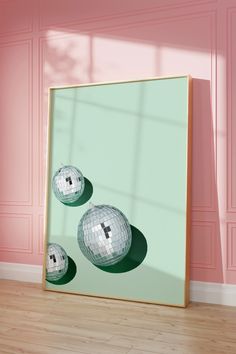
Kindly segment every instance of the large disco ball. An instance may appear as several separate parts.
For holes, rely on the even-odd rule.
[[[52,187],[55,195],[58,200],[64,203],[72,203],[78,200],[82,196],[84,189],[85,183],[84,178],[80,170],[73,166],[64,166],[57,170],[53,177],[52,183]]]
[[[49,243],[48,246],[47,258],[46,273],[46,279],[49,281],[56,281],[62,278],[66,273],[68,269],[68,257],[64,249],[59,245],[55,243]]]
[[[115,207],[107,205],[101,205],[93,206],[83,215],[78,226],[78,233],[77,235],[80,248],[85,257],[94,264],[100,266],[108,266],[116,264],[126,256],[130,248],[132,239],[132,234],[130,225],[127,219],[123,213]]]

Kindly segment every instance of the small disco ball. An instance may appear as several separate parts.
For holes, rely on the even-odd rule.
[[[72,203],[76,201],[80,198],[83,193],[85,184],[84,178],[80,170],[73,166],[64,166],[57,170],[53,177],[52,183],[52,187],[55,195],[57,199],[61,202],[66,203]]]
[[[62,278],[66,273],[68,269],[68,257],[64,249],[59,245],[55,243],[49,243],[48,246],[47,258],[46,273],[46,279],[49,281],[56,281]]]
[[[123,213],[115,207],[107,205],[101,205],[93,206],[83,215],[78,226],[78,233],[77,235],[80,248],[85,257],[94,264],[100,266],[108,266],[113,265],[121,261],[127,254],[131,246],[132,238],[132,233],[130,225],[127,219]]]

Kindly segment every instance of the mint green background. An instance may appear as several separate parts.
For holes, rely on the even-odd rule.
[[[132,271],[117,274],[105,272],[92,265],[82,254],[77,243],[77,226],[82,215],[88,209],[88,204],[78,207],[69,207],[58,202],[49,188],[48,241],[58,243],[63,246],[68,254],[77,264],[77,275],[70,283],[63,285],[46,284],[47,289],[55,289],[61,291],[75,291],[79,293],[180,305],[184,304],[186,234],[187,139],[188,101],[188,77],[173,78],[87,86],[73,88],[53,89],[51,97],[51,122],[52,126],[50,144],[51,154],[51,167],[49,173],[49,185],[55,171],[63,164],[71,164],[77,166],[92,183],[94,190],[91,200],[94,204],[110,204],[118,208],[128,217],[129,221],[143,233],[148,243],[148,249],[146,257],[141,265]]]

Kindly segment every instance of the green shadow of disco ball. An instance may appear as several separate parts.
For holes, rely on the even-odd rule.
[[[79,246],[84,255],[89,261],[98,266],[108,266],[116,264],[122,260],[126,256],[130,249],[132,240],[132,233],[130,225],[125,215],[118,209],[109,205],[91,205],[90,209],[83,215],[79,223],[77,235]]]
[[[52,187],[55,195],[58,200],[63,203],[73,203],[79,199],[82,195],[84,191],[85,183],[84,177],[80,170],[73,166],[68,165],[62,167],[57,170],[53,177],[52,182]]]
[[[53,243],[49,243],[48,245],[47,254],[46,275],[46,279],[49,281],[56,281],[62,278],[66,273],[68,269],[68,257],[65,251],[59,244]]]

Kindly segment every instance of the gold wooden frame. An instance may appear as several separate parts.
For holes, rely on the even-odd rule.
[[[192,115],[193,83],[192,77],[189,75],[179,75],[175,76],[164,76],[141,79],[130,80],[93,83],[81,84],[75,85],[53,86],[48,88],[48,118],[47,141],[47,155],[46,178],[45,203],[44,224],[44,254],[43,261],[42,284],[43,290],[68,294],[74,294],[83,296],[87,296],[106,299],[136,302],[137,303],[152,304],[183,308],[188,306],[190,300],[189,296],[190,276],[190,248],[191,226],[191,208],[192,168]],[[49,180],[51,156],[50,144],[51,132],[51,94],[53,90],[58,89],[105,85],[149,81],[156,80],[173,79],[176,78],[187,78],[188,82],[187,96],[188,98],[188,119],[187,142],[187,147],[186,151],[187,155],[187,164],[186,168],[187,182],[186,187],[187,191],[186,196],[186,239],[185,262],[185,281],[184,304],[170,304],[145,300],[141,301],[124,298],[120,298],[97,295],[93,295],[74,291],[67,291],[51,289],[46,289],[46,262],[47,248],[48,234],[47,236],[48,225],[47,221],[48,217],[48,200],[50,184]]]

